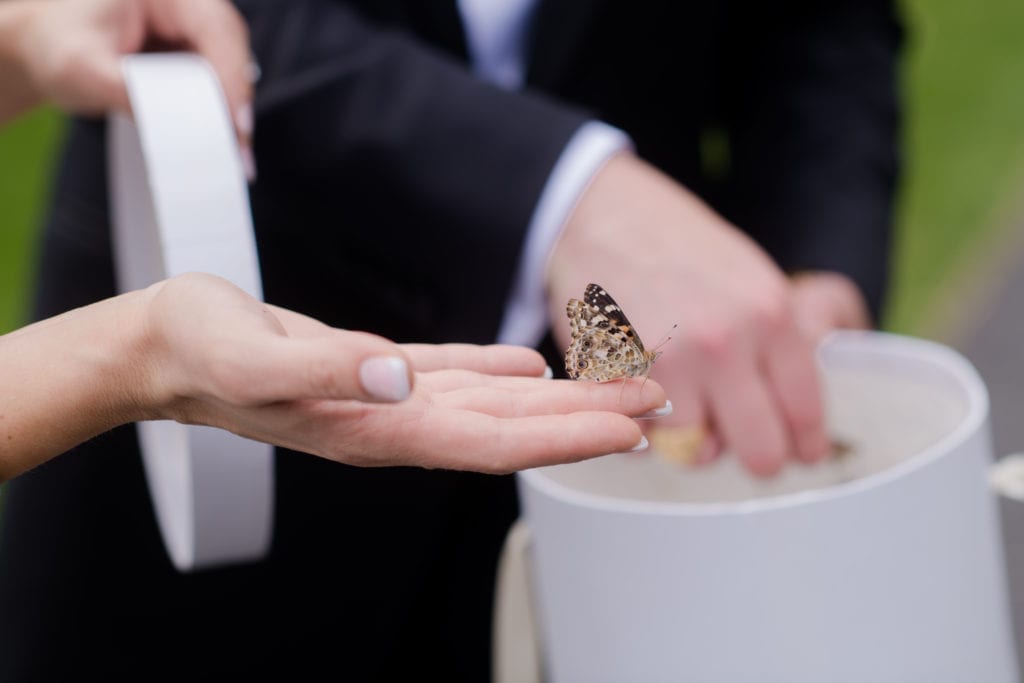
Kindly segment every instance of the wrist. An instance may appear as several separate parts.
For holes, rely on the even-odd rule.
[[[593,175],[580,194],[579,198],[566,218],[565,225],[548,265],[548,271],[546,275],[550,276],[552,267],[557,265],[557,257],[564,258],[564,250],[561,255],[557,254],[557,247],[566,246],[572,248],[585,228],[597,224],[596,219],[606,217],[614,221],[616,208],[615,194],[612,190],[629,177],[629,169],[637,160],[632,152],[624,150],[610,156]],[[610,216],[607,212],[614,212]]]
[[[94,436],[126,423],[155,417],[155,412],[147,398],[147,370],[143,294],[134,292],[92,304],[43,320],[0,337],[0,374],[11,391],[0,393],[0,413],[8,417],[0,427],[0,481],[32,467]]]
[[[42,103],[43,96],[36,84],[33,72],[34,60],[31,47],[36,22],[47,4],[56,0],[7,0],[0,4],[0,83],[4,96],[0,102],[0,123]]]
[[[614,277],[621,268],[624,253],[629,253],[632,260],[642,259],[642,267],[652,267],[662,260],[670,261],[676,249],[671,242],[674,236],[660,230],[647,230],[647,226],[667,221],[682,228],[696,224],[693,208],[684,200],[690,196],[680,185],[631,152],[623,151],[611,157],[595,175],[572,212],[547,264],[545,279],[549,292],[582,290],[588,279]],[[638,235],[644,235],[640,243],[630,243]]]
[[[583,124],[567,143],[550,173],[539,198],[529,223],[516,274],[510,293],[498,337],[498,342],[534,346],[542,339],[549,321],[546,303],[548,264],[573,209],[603,167],[618,153],[632,149],[632,142],[625,133],[603,122],[592,120]]]
[[[621,182],[621,176],[628,173],[628,167],[637,159],[631,152],[623,151],[611,156],[597,171],[590,180],[567,218],[560,234],[553,246],[545,265],[544,276],[545,289],[548,293],[561,291],[575,284],[574,264],[580,263],[580,256],[593,249],[600,249],[603,238],[600,226],[617,223],[614,193],[609,191]]]
[[[150,320],[153,298],[163,283],[158,283],[148,288],[122,294],[109,300],[111,307],[109,329],[98,329],[98,334],[108,335],[107,356],[101,360],[103,376],[109,378],[110,393],[109,400],[120,423],[164,418],[166,400],[162,399],[159,345]]]
[[[124,359],[121,369],[122,376],[132,384],[123,392],[122,400],[126,402],[125,410],[134,416],[131,421],[159,419],[176,419],[174,408],[181,401],[184,393],[175,389],[175,381],[182,372],[172,367],[173,355],[170,348],[171,343],[161,331],[160,311],[161,305],[160,297],[169,281],[163,280],[143,289],[127,293],[119,297],[123,302],[123,326],[125,331],[119,339],[119,346]]]

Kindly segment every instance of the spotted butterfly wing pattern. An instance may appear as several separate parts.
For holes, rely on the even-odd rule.
[[[571,326],[571,341],[565,357],[566,372],[570,378],[591,380],[600,382],[638,376],[646,377],[660,352],[646,351],[642,342],[622,310],[610,295],[598,285],[592,283],[587,286],[582,301],[570,298],[566,310]]]

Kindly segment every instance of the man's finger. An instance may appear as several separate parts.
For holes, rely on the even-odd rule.
[[[789,454],[788,438],[779,409],[772,395],[768,390],[754,360],[746,357],[738,357],[731,363],[720,368],[719,375],[708,382],[709,396],[713,412],[712,418],[727,447],[736,454],[750,471],[760,476],[771,476],[780,470]]]
[[[805,462],[816,462],[826,455],[830,447],[826,432],[823,405],[822,389],[811,344],[795,330],[771,349],[765,363],[769,384],[769,390],[780,407],[794,446],[796,457]]]

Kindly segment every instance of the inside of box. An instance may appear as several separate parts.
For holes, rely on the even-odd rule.
[[[848,447],[845,453],[830,456],[826,461],[810,466],[791,461],[777,477],[759,479],[749,474],[730,452],[709,465],[685,467],[652,451],[642,454],[618,454],[567,465],[544,468],[541,473],[564,486],[596,495],[633,500],[696,503],[735,502],[828,487],[883,471],[934,446],[941,448],[969,413],[968,397],[960,385],[933,367],[883,363],[876,366],[837,362],[827,369],[824,377],[829,429],[833,440]]]

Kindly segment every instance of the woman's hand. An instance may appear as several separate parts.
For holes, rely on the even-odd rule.
[[[130,111],[130,102],[120,66],[121,56],[150,49],[176,49],[196,52],[209,62],[221,83],[243,152],[248,164],[253,122],[251,105],[253,69],[246,21],[228,0],[8,0],[0,5],[0,122],[46,100],[72,113],[98,115],[110,110]]]
[[[626,387],[544,379],[545,363],[532,349],[510,346],[396,344],[372,334],[335,329],[297,313],[263,304],[221,279],[191,273],[147,289],[144,367],[149,378],[137,402],[154,407],[149,417],[171,417],[181,422],[219,426],[244,436],[359,466],[408,465],[499,473],[633,449],[643,442],[641,430],[630,417],[665,407],[665,394],[657,383],[636,380]]]
[[[397,344],[372,334],[335,329],[306,316],[260,302],[227,281],[209,274],[187,274],[51,318],[0,337],[0,376],[5,377],[0,399],[0,481],[17,475],[112,427],[132,421],[159,419],[214,426],[251,438],[358,466],[404,465],[501,473],[647,447],[633,417],[657,417],[671,412],[663,391],[656,382],[600,385],[546,379],[543,357],[528,348],[504,346]]]

